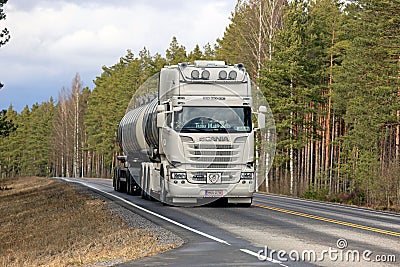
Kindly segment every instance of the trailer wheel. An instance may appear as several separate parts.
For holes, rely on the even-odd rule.
[[[135,178],[133,178],[131,182],[132,182],[131,185],[131,191],[132,195],[139,196],[141,195],[141,191],[142,191]]]

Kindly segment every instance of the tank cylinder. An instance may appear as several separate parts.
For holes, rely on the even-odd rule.
[[[149,148],[158,148],[158,131],[156,123],[157,113],[157,108],[158,100],[156,99],[147,104],[127,112],[120,122],[118,129],[118,134],[117,139],[120,146],[125,154],[146,154]]]

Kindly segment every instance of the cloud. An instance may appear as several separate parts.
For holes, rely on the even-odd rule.
[[[85,84],[92,87],[91,81],[100,74],[102,65],[110,66],[117,62],[118,58],[125,55],[128,48],[136,54],[145,47],[153,54],[158,53],[164,54],[173,36],[177,37],[179,43],[186,46],[188,52],[192,50],[196,44],[203,46],[208,42],[214,43],[217,38],[222,37],[224,31],[229,22],[229,17],[236,1],[216,0],[205,0],[201,1],[193,0],[152,0],[119,1],[91,0],[81,1],[75,0],[65,1],[43,0],[34,1],[28,0],[13,0],[4,5],[7,18],[0,26],[4,25],[11,31],[11,41],[4,46],[0,48],[0,81],[6,84],[5,90],[14,90],[11,99],[3,99],[10,97],[10,93],[6,94],[0,90],[0,105],[6,105],[10,102],[21,101],[20,96],[25,94],[26,90],[32,90],[32,81],[35,81],[36,90],[47,90],[39,95],[57,96],[59,90],[64,86],[69,86],[71,80],[76,72],[80,73]],[[30,106],[36,99],[25,99]]]

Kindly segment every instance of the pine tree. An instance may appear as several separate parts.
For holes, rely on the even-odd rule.
[[[7,116],[7,112],[6,110],[2,110],[0,113],[0,138],[5,137],[6,137],[12,132],[16,130],[16,126],[14,125],[13,121],[8,119]]]
[[[341,174],[344,180],[350,181],[352,191],[364,195],[369,203],[378,198],[374,192],[387,191],[386,195],[399,195],[398,191],[394,193],[395,188],[400,188],[398,180],[393,188],[379,188],[383,185],[388,184],[383,171],[397,155],[390,142],[395,143],[396,126],[399,122],[398,116],[399,104],[398,94],[399,90],[399,28],[398,11],[400,7],[400,1],[367,1],[361,0],[347,7],[350,20],[347,24],[348,34],[351,38],[351,46],[347,49],[345,58],[338,74],[341,81],[338,86],[336,99],[346,99],[341,104],[341,108],[344,112],[344,120],[346,124],[346,135],[343,139],[343,153],[348,156],[342,159],[341,164],[344,170]]]
[[[195,60],[199,60],[204,59],[204,56],[199,46],[200,45],[196,45],[193,51],[190,52],[188,56],[188,61],[190,62],[194,62]]]
[[[166,55],[167,63],[171,65],[187,61],[186,48],[178,43],[177,38],[174,36],[172,39],[172,40],[169,47],[166,51]]]
[[[204,53],[203,54],[203,58],[206,60],[215,60],[216,58],[216,52],[214,48],[209,44],[211,43],[207,43],[207,44],[203,46]]]

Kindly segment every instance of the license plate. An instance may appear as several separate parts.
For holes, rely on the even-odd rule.
[[[207,197],[220,197],[224,196],[224,190],[205,190],[205,192],[204,196]]]

